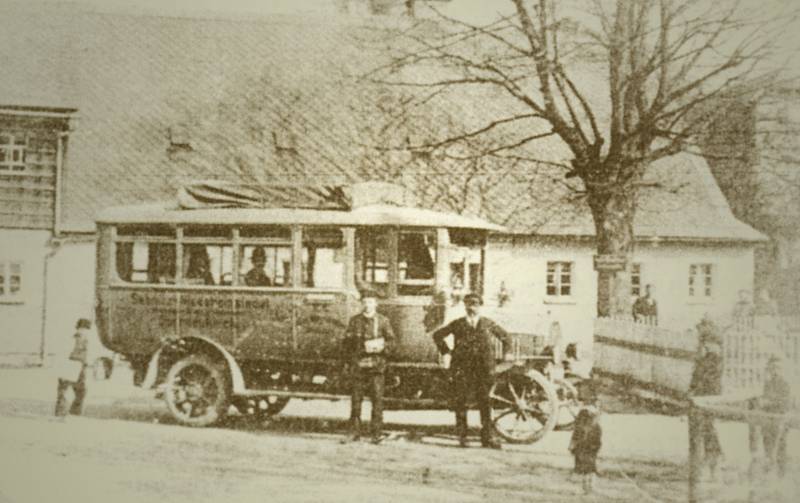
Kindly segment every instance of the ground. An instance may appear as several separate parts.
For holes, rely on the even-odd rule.
[[[132,387],[128,370],[121,369],[108,381],[91,381],[86,416],[59,421],[51,417],[56,381],[43,369],[0,369],[0,502],[186,502],[223,501],[229,502],[406,501],[687,501],[687,430],[685,417],[611,412],[603,415],[604,443],[599,463],[602,472],[595,496],[582,496],[579,483],[571,479],[568,432],[554,432],[534,445],[505,445],[501,452],[477,448],[459,449],[451,434],[451,413],[387,411],[387,426],[396,436],[379,446],[363,443],[341,445],[348,402],[292,401],[281,415],[263,424],[235,416],[221,427],[197,429],[172,425],[163,403],[154,399],[151,392]],[[746,501],[748,489],[745,472],[749,460],[746,426],[727,422],[719,426],[727,461],[722,482],[702,484],[704,501]],[[798,501],[798,477],[790,476],[785,482],[759,489],[758,501]],[[790,450],[797,453],[800,439],[794,431],[790,439]]]

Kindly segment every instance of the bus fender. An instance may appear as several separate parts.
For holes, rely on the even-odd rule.
[[[178,345],[204,346],[208,349],[211,349],[219,355],[225,360],[231,381],[232,390],[233,394],[243,393],[246,389],[242,372],[239,366],[232,355],[222,346],[216,342],[203,336],[187,336],[180,338],[177,342]],[[165,363],[161,358],[165,356],[165,352],[171,352],[170,349],[175,347],[177,341],[173,341],[166,343],[154,353],[150,360],[142,387],[145,388],[152,386],[158,380],[159,372],[159,366]]]

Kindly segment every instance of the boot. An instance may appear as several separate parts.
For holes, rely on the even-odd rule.
[[[467,436],[467,420],[466,411],[456,411],[455,415],[456,417],[456,431],[458,438],[459,446],[463,448],[468,447]]]
[[[481,441],[482,447],[494,449],[498,450],[502,449],[501,444],[495,439],[491,425],[486,424],[482,426],[481,435]]]
[[[361,437],[361,423],[360,419],[351,419],[351,430],[350,434],[346,438],[341,441],[342,444],[354,442],[358,442]]]

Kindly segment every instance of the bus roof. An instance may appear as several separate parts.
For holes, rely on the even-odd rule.
[[[368,205],[349,210],[331,210],[280,208],[209,208],[188,210],[177,208],[174,203],[155,203],[140,205],[111,207],[101,211],[96,220],[98,224],[221,224],[230,225],[265,224],[288,225],[295,224],[310,225],[362,226],[442,227],[472,229],[500,232],[507,231],[504,227],[496,225],[479,218],[418,208],[389,205]]]

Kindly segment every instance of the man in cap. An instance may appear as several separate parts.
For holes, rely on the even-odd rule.
[[[343,346],[346,362],[349,368],[352,381],[351,402],[351,414],[350,418],[352,431],[350,440],[355,441],[360,439],[361,431],[361,410],[365,387],[369,392],[372,406],[371,415],[371,425],[372,442],[378,444],[382,439],[383,409],[383,400],[385,377],[386,357],[394,340],[394,334],[389,319],[377,312],[378,294],[372,290],[366,290],[361,292],[362,312],[350,319],[346,331]]]
[[[467,447],[467,404],[473,396],[478,405],[482,425],[481,434],[481,442],[483,447],[499,449],[500,445],[494,438],[491,420],[491,404],[489,394],[495,380],[495,370],[496,358],[494,352],[496,338],[501,341],[506,359],[510,359],[511,339],[507,332],[490,319],[480,316],[480,308],[483,299],[471,292],[464,297],[466,315],[433,332],[433,339],[439,351],[444,357],[445,366],[449,366],[452,372],[454,391],[454,406],[459,446]],[[445,340],[449,335],[453,335],[453,349],[449,347]]]
[[[89,360],[89,331],[91,327],[91,321],[85,318],[77,320],[76,331],[73,336],[73,347],[66,362],[60,362],[62,367],[59,373],[55,411],[55,416],[62,417],[67,415],[66,391],[71,388],[75,397],[69,409],[69,413],[75,415],[82,415],[84,401],[86,393],[86,370]]]

